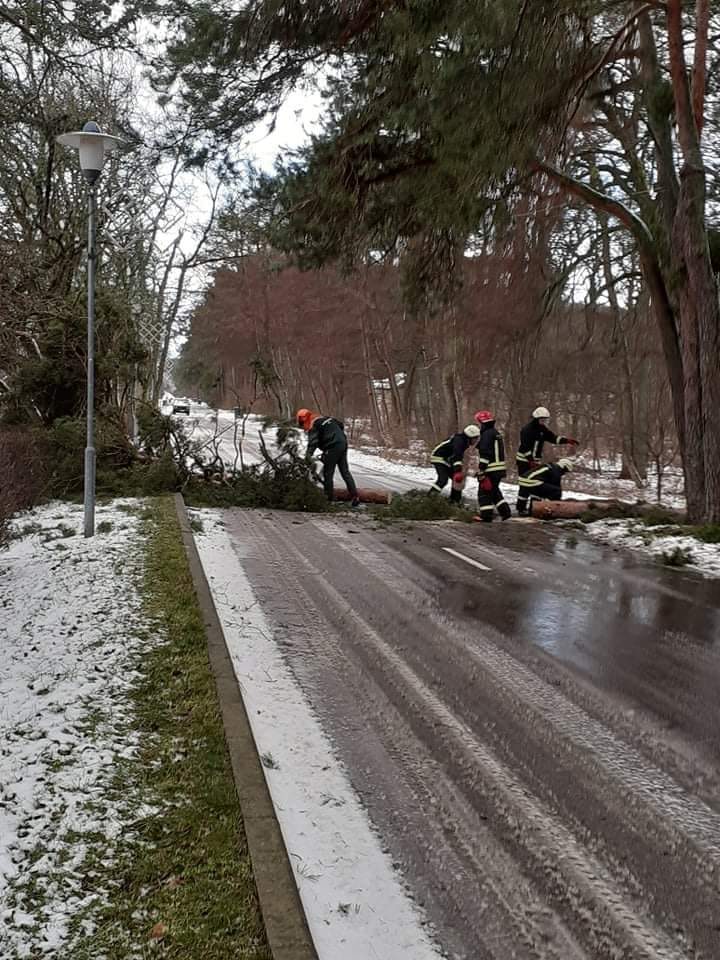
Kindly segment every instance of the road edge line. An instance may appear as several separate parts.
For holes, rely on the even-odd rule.
[[[176,493],[174,497],[183,542],[205,629],[210,663],[215,682],[234,781],[243,820],[260,905],[270,947],[274,960],[319,960],[316,952],[255,742],[229,654],[220,622],[192,532],[185,503],[181,493]]]

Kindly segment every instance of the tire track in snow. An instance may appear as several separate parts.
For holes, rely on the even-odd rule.
[[[720,871],[720,815],[698,799],[689,795],[667,774],[651,764],[633,747],[623,742],[602,723],[591,716],[487,637],[499,633],[487,624],[473,636],[471,645],[466,635],[426,607],[424,612],[453,643],[463,656],[471,659],[484,671],[488,671],[513,701],[535,712],[569,744],[582,747],[587,754],[596,758],[607,773],[635,799],[640,799],[659,815],[672,831],[686,837],[716,865],[705,872]],[[419,603],[424,597],[410,578],[399,577],[397,568],[357,543],[348,544],[338,529],[320,521],[313,521],[323,532],[365,567],[366,572],[405,600],[411,597]]]
[[[325,594],[341,619],[347,620],[390,671],[401,681],[399,685],[413,696],[421,710],[429,711],[455,750],[464,757],[466,763],[482,773],[478,789],[494,795],[506,821],[513,821],[523,844],[539,863],[551,865],[564,877],[565,894],[577,916],[586,923],[593,917],[594,935],[601,938],[597,945],[608,956],[621,956],[616,951],[630,945],[636,956],[652,960],[688,960],[686,945],[677,942],[657,927],[645,913],[643,904],[628,905],[629,896],[617,884],[617,880],[599,858],[586,848],[556,816],[530,793],[526,785],[481,742],[478,737],[417,674],[408,664],[350,605],[328,580],[323,569],[312,562],[291,536],[278,529],[274,532],[282,540],[288,555],[308,573],[316,590]],[[602,939],[604,927],[615,931],[610,941]],[[347,550],[357,557],[357,545]],[[619,936],[625,945],[615,942]]]
[[[350,716],[360,701],[371,707],[370,721],[389,758],[385,761],[373,748],[363,751],[362,744],[353,746],[362,766],[372,765],[374,782],[382,766],[393,803],[412,823],[415,810],[416,829],[423,831],[424,849],[435,851],[435,868],[448,885],[444,893],[452,903],[455,929],[462,918],[480,944],[472,955],[472,960],[482,957],[507,957],[514,935],[540,960],[591,960],[591,955],[584,950],[556,914],[549,907],[509,853],[494,836],[486,818],[480,815],[429,749],[415,734],[394,702],[387,697],[360,660],[354,659],[332,628],[322,635],[295,620],[291,627],[294,645],[302,632],[302,645],[312,653],[313,671],[300,670],[306,682],[314,673],[314,686],[321,702],[327,698],[330,678],[320,664],[328,660],[328,672],[341,670],[346,681],[339,694],[334,692],[335,709]],[[282,562],[288,550],[280,550],[258,530],[249,529],[246,535],[254,540],[253,553],[264,558],[272,571],[264,581],[265,594],[270,597],[281,567],[283,587],[281,604],[272,603],[279,616],[301,609],[313,624],[326,620],[313,598],[315,592]],[[467,903],[467,889],[474,892],[471,904]]]

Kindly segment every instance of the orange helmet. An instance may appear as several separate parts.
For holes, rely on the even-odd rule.
[[[480,424],[492,422],[496,419],[493,413],[487,410],[483,410],[477,412],[473,418]]]
[[[312,412],[305,408],[298,410],[296,417],[298,426],[305,430],[309,430],[314,416]]]

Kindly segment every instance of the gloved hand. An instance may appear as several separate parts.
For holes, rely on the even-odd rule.
[[[462,471],[458,471],[453,474],[452,481],[457,485],[463,483],[464,479],[464,475]]]
[[[492,489],[492,482],[489,477],[483,476],[480,480],[479,484],[479,488],[486,492],[490,492]]]
[[[577,446],[579,442],[575,439],[568,437],[565,438],[565,443],[568,445]]]

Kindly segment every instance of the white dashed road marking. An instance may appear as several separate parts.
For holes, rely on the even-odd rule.
[[[442,547],[442,550],[467,563],[485,571],[490,571],[491,568],[463,554],[448,547]]]

